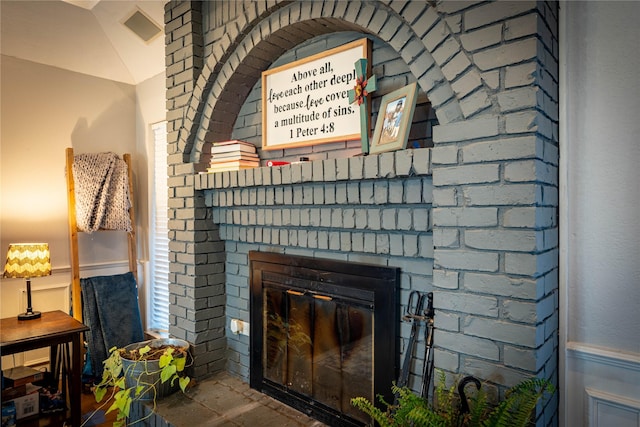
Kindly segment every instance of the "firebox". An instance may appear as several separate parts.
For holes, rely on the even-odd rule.
[[[251,297],[250,366],[250,386],[259,390],[327,424],[334,426],[359,426],[370,423],[368,417],[351,406],[350,399],[360,395],[374,402],[379,394],[392,401],[391,384],[395,380],[399,363],[398,341],[399,315],[398,295],[400,269],[367,264],[253,251],[249,253]]]

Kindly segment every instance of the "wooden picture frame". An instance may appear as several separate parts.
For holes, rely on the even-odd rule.
[[[417,83],[414,83],[392,92],[382,97],[370,150],[370,154],[399,150],[406,148],[410,128],[415,110],[417,90]]]
[[[338,47],[262,72],[262,150],[288,149],[333,142],[356,140],[361,138],[359,106],[349,103],[348,91],[353,89],[357,78],[354,64],[358,59],[371,57],[372,41],[366,37]],[[370,74],[370,66],[366,72]]]

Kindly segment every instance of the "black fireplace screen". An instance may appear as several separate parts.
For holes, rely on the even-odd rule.
[[[251,264],[251,386],[268,394],[330,425],[361,425],[369,421],[363,413],[353,408],[350,403],[351,398],[362,395],[373,401],[378,394],[389,396],[391,384],[397,370],[397,328],[398,322],[396,298],[399,269],[259,252],[252,252],[250,256]]]

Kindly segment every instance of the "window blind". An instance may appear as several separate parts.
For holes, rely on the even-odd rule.
[[[153,225],[150,248],[151,264],[150,284],[148,298],[149,303],[148,312],[148,329],[159,332],[168,332],[169,326],[169,249],[168,226],[168,209],[167,142],[166,121],[152,125],[152,129],[154,141],[153,194],[152,199],[151,219]]]

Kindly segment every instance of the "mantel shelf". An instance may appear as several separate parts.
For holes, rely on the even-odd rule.
[[[340,181],[406,177],[415,176],[431,176],[431,148],[421,148],[404,150],[373,155],[319,160],[272,167],[261,167],[236,171],[230,171],[211,173],[200,173],[195,176],[195,189],[200,190],[205,190],[274,185],[284,185],[308,182],[331,182]]]

